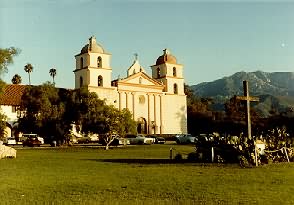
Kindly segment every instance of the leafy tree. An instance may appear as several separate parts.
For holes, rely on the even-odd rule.
[[[29,76],[29,85],[31,85],[30,73],[33,72],[33,66],[29,63],[27,63],[24,67],[25,72],[27,72]]]
[[[25,111],[24,117],[19,119],[19,127],[21,131],[29,133],[31,132],[39,134],[47,138],[54,136],[60,139],[63,137],[63,129],[60,128],[63,127],[63,121],[62,119],[65,108],[64,109],[64,104],[60,101],[58,91],[51,83],[48,82],[44,84],[39,86],[29,86],[24,93],[22,97],[21,109]]]
[[[187,122],[189,134],[190,133],[195,135],[204,132],[211,132],[213,128],[213,114],[211,110],[210,112],[210,107],[212,103],[212,99],[206,98],[200,98],[194,95],[193,90],[187,85],[185,85],[185,93],[187,96]]]
[[[20,50],[16,48],[12,47],[8,48],[4,48],[6,49],[0,48],[0,75],[7,71],[7,69],[8,65],[13,63],[13,57],[19,54],[20,52]],[[6,117],[0,110],[0,140],[4,137],[6,124]],[[0,95],[2,94],[2,90],[5,84],[5,82],[0,79]]]
[[[104,101],[99,99],[96,93],[90,92],[89,92],[87,88],[83,88],[77,91],[76,96],[75,105],[76,109],[77,107],[75,116],[76,118],[76,122],[80,122],[82,126],[82,131],[87,132],[85,133],[90,132],[100,134],[105,133],[104,130],[105,129],[103,124],[104,118],[103,114],[104,106],[106,106]]]
[[[116,108],[113,106],[105,106],[103,113],[104,112],[105,133],[110,134],[117,134],[123,137],[128,133],[135,133],[136,131],[136,123],[132,118],[132,116],[128,109],[124,109],[120,111]]]
[[[246,110],[245,103],[242,101],[236,99],[236,96],[235,96],[225,103],[226,122],[225,123],[224,129],[230,132],[234,132],[236,135],[236,133],[245,132],[246,126]],[[250,109],[251,123],[252,127],[255,131],[260,130],[260,127],[263,126],[261,121],[259,115],[253,107],[251,105]]]
[[[9,47],[11,48],[4,48],[6,49],[0,48],[0,74],[4,72],[7,72],[7,69],[8,65],[13,63],[13,57],[19,54],[20,52],[20,50],[14,47]]]
[[[53,83],[54,84],[55,84],[55,80],[54,80],[57,73],[55,68],[51,68],[49,71],[50,76],[52,77]]]
[[[71,110],[71,113],[76,123],[82,125],[82,132],[89,133],[89,132],[99,134],[104,139],[106,146],[106,150],[114,139],[115,135],[120,135],[118,136],[124,137],[126,133],[134,133],[136,130],[136,122],[132,119],[132,115],[129,111],[125,109],[121,111],[112,106],[105,105],[105,102],[99,99],[96,93],[89,92],[85,87],[78,90],[75,94],[75,103],[74,105],[75,109],[74,114]]]
[[[114,139],[116,135],[120,135],[118,136],[123,137],[128,133],[135,133],[136,131],[136,122],[132,119],[132,115],[127,108],[120,111],[116,108],[113,106],[104,106],[103,114],[104,120],[102,124],[102,126],[104,129],[104,139],[106,146],[105,148],[108,149],[110,144]]]
[[[225,110],[227,118],[228,118],[233,121],[239,121],[237,122],[244,121],[244,123],[246,119],[245,118],[246,116],[245,111],[245,107],[242,101],[236,99],[236,97],[232,97],[230,100],[225,103]]]
[[[20,53],[20,50],[16,48],[12,47],[8,48],[4,48],[6,49],[0,48],[0,76],[5,72],[7,72],[7,69],[8,65],[13,63],[13,57],[14,57]],[[5,82],[0,79],[0,95],[2,92],[2,90],[5,85]]]
[[[121,117],[120,115],[121,120],[120,124],[121,124],[119,131],[118,129],[118,134],[123,137],[125,137],[126,134],[135,133],[136,133],[137,129],[137,124],[133,119],[131,112],[127,109],[123,109],[120,113]]]
[[[21,84],[22,80],[21,76],[17,74],[15,74],[12,79],[11,82],[14,84]]]

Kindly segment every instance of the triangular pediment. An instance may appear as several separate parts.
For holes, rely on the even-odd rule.
[[[133,86],[138,88],[139,87],[153,89],[159,90],[163,90],[164,86],[163,84],[152,78],[145,73],[143,72],[139,72],[118,81],[118,87],[125,87],[125,86],[129,87]]]
[[[119,80],[119,83],[127,83],[136,84],[147,85],[162,86],[162,84],[156,80],[147,75],[147,74],[143,72],[140,72],[136,73],[123,79]]]

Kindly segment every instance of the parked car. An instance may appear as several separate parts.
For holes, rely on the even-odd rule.
[[[10,137],[5,139],[3,144],[8,145],[15,145],[16,143],[16,142],[15,138]]]
[[[38,137],[34,136],[30,137],[29,137],[24,141],[23,142],[23,147],[27,146],[32,147],[36,146],[41,147],[39,146],[43,143],[40,141],[39,141]]]
[[[38,135],[36,134],[22,134],[22,135],[19,139],[19,141],[23,142],[27,140],[29,138],[34,137],[38,137]]]
[[[113,140],[110,144],[110,146],[126,145],[129,145],[130,144],[130,140],[128,138],[124,138],[120,137],[117,135],[113,135],[112,138],[113,136]],[[102,144],[104,147],[106,144],[106,142],[104,137],[102,135],[99,140],[99,144]]]
[[[165,138],[159,136],[153,135],[148,135],[147,137],[155,139],[154,140],[154,144],[164,144],[165,142]]]
[[[194,144],[196,140],[196,138],[190,134],[177,134],[175,137],[175,142],[176,140],[177,144]]]
[[[155,140],[155,144],[164,144],[165,142],[165,138],[161,137],[156,137]]]
[[[42,143],[40,144],[44,144],[44,138],[38,136],[38,138],[37,136],[38,140]]]
[[[130,142],[130,144],[151,144],[155,143],[155,139],[151,137],[143,135],[143,134],[134,135],[130,135],[130,134],[126,136],[127,140],[128,138]]]
[[[99,138],[97,134],[89,134],[89,135],[82,137],[76,137],[77,142],[80,143],[91,143],[98,142],[99,140]]]

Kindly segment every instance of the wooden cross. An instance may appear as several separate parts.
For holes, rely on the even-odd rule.
[[[247,123],[246,121],[247,127],[247,135],[250,140],[251,138],[251,127],[250,106],[250,102],[253,101],[258,102],[259,100],[259,98],[257,97],[251,97],[249,94],[248,81],[244,80],[246,81],[243,81],[243,84],[244,96],[236,96],[236,99],[239,100],[246,101],[246,115]]]

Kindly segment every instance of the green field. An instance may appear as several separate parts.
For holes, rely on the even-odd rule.
[[[294,204],[294,163],[275,164],[254,168],[242,168],[234,164],[221,164],[169,163],[169,147],[174,147],[176,151],[185,154],[193,151],[193,147],[176,145],[145,145],[143,146],[132,146],[124,148],[118,148],[107,150],[97,148],[34,148],[18,149],[16,159],[10,159],[0,160],[0,204]]]

